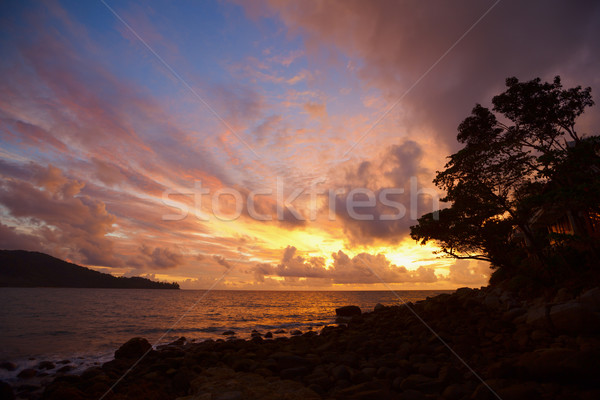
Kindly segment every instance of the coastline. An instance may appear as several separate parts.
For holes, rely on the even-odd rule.
[[[552,298],[542,297],[522,301],[511,292],[488,288],[461,289],[409,305],[418,317],[405,305],[378,308],[372,312],[352,317],[348,322],[325,327],[320,332],[306,331],[298,335],[267,339],[257,333],[251,340],[235,339],[189,343],[182,340],[150,351],[105,398],[157,399],[170,398],[215,400],[280,398],[293,399],[329,398],[334,399],[489,399],[499,397],[504,399],[537,398],[600,398],[600,387],[595,376],[600,367],[599,336],[600,287],[572,294],[560,289]],[[139,338],[130,340],[115,353],[115,359],[88,369],[79,375],[67,373],[58,375],[41,391],[31,394],[30,398],[59,399],[99,399],[148,349],[148,342]]]

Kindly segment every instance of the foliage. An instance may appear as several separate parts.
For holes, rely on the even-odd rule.
[[[548,238],[531,228],[530,223],[533,212],[548,204],[562,207],[566,210],[597,211],[600,197],[599,179],[594,179],[600,171],[600,137],[585,138],[574,129],[576,121],[586,108],[593,105],[590,88],[563,89],[559,76],[551,83],[542,83],[539,78],[526,82],[520,82],[515,78],[507,78],[506,83],[507,89],[492,99],[492,110],[477,104],[470,115],[459,125],[457,139],[465,146],[450,157],[443,171],[438,171],[433,183],[447,193],[442,200],[451,204],[449,208],[422,216],[411,230],[411,237],[422,244],[433,242],[438,245],[444,255],[456,258],[466,258],[489,261],[493,267],[517,268],[525,257],[533,258],[542,266],[546,263]],[[528,246],[521,248],[514,244],[517,233],[525,239]]]

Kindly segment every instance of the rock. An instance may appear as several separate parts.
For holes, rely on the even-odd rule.
[[[11,400],[15,399],[15,396],[11,386],[7,383],[3,381],[0,381],[0,399]]]
[[[343,365],[339,365],[332,368],[331,374],[332,372],[332,377],[337,381],[343,380],[350,381],[351,377],[351,372],[349,368],[347,366]]]
[[[438,379],[442,382],[446,384],[451,384],[456,382],[460,380],[462,373],[455,367],[451,365],[445,365],[440,368],[438,375]]]
[[[521,376],[528,379],[535,379],[543,381],[572,383],[581,381],[594,380],[596,373],[600,368],[600,361],[595,352],[585,352],[563,348],[546,348],[527,353],[522,354],[519,358],[516,365]]]
[[[276,360],[277,366],[280,370],[302,366],[310,366],[312,365],[311,361],[305,358],[299,356],[293,355],[282,354],[280,355],[276,353],[270,356]]]
[[[501,304],[500,299],[497,295],[489,294],[484,297],[483,303],[486,307],[493,308],[499,308]]]
[[[42,370],[48,370],[53,369],[56,367],[54,363],[49,361],[43,361],[38,364],[37,369]]]
[[[343,307],[338,308],[334,311],[336,312],[336,316],[347,317],[351,317],[357,315],[361,315],[361,309],[357,306],[345,306]]]
[[[280,375],[282,379],[293,379],[295,378],[304,376],[310,373],[310,368],[302,366],[301,367],[297,367],[285,369],[281,371]]]
[[[380,303],[377,303],[374,308],[374,312],[377,312],[382,310],[386,308],[387,307]]]
[[[229,336],[235,335],[235,332],[230,330],[223,332],[222,335]]]
[[[474,289],[467,287],[460,287],[462,288],[457,288],[455,293],[460,297],[463,297],[471,294],[472,292],[473,294]]]
[[[290,333],[290,335],[295,336],[302,335],[302,331],[298,330],[292,330]]]
[[[472,400],[496,400],[499,398],[494,393],[490,390],[491,384],[490,387],[482,383],[481,384],[477,386],[477,387],[472,394],[470,398]]]
[[[285,334],[286,332],[287,331],[283,329],[279,329],[274,332],[276,334]]]
[[[3,361],[5,362],[0,363],[0,369],[3,369],[9,371],[15,371],[18,367],[16,364],[8,361]]]
[[[26,368],[19,372],[19,373],[17,376],[22,379],[29,379],[34,377],[37,375],[37,371],[34,369],[30,368]]]
[[[169,346],[181,346],[185,344],[186,342],[186,338],[182,336],[176,340],[170,343],[169,342]]]
[[[272,332],[268,332],[263,336],[266,338],[273,338],[273,334]]]
[[[398,396],[398,399],[403,400],[425,400],[428,398],[426,395],[419,391],[413,389],[409,389],[404,391]]]
[[[438,374],[439,369],[439,365],[437,363],[433,362],[429,362],[427,363],[423,363],[418,365],[417,370],[418,373],[425,376],[430,377],[436,377]]]
[[[400,384],[399,388],[405,391],[411,389],[415,389],[423,385],[426,385],[432,381],[432,379],[423,375],[413,374],[404,379]]]
[[[549,322],[548,315],[548,307],[545,305],[530,308],[525,315],[525,321],[526,323],[535,327],[545,328],[548,327]]]
[[[148,341],[144,338],[136,337],[131,339],[121,346],[115,353],[115,359],[137,359],[141,357],[149,351],[152,347]]]
[[[578,333],[596,332],[600,327],[600,318],[597,313],[593,312],[587,305],[574,301],[556,305],[554,305],[550,310],[549,317],[553,327],[559,332]]]
[[[243,393],[240,391],[231,391],[212,396],[213,400],[239,400],[243,399]]]
[[[588,290],[580,295],[578,299],[580,303],[586,304],[596,311],[600,311],[600,286],[592,289]]]
[[[63,366],[56,371],[59,372],[63,373],[68,372],[74,369],[74,367],[70,365],[65,365]]]
[[[503,399],[520,400],[524,400],[537,399],[541,397],[539,390],[540,385],[535,382],[527,382],[514,385],[499,389],[497,393]]]
[[[458,400],[463,398],[469,393],[468,388],[463,384],[459,384],[455,383],[446,387],[442,393],[442,397],[447,400]]]
[[[566,288],[560,288],[557,292],[555,296],[553,302],[558,303],[566,302],[572,299],[573,297]]]

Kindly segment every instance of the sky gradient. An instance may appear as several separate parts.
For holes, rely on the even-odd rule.
[[[436,190],[431,181],[448,156],[459,149],[455,129],[477,102],[489,106],[492,97],[503,90],[505,77],[515,76],[522,80],[562,76],[564,86],[591,86],[593,96],[600,88],[600,6],[597,2],[505,1],[326,1],[115,2],[111,1],[1,2],[0,17],[0,248],[42,251],[104,272],[179,282],[183,288],[207,288],[217,281],[220,289],[386,289],[381,279],[394,289],[445,289],[486,284],[490,271],[486,263],[436,258],[434,246],[419,246],[407,235],[417,216],[434,210]],[[598,133],[600,118],[595,107],[580,119],[579,132]],[[400,208],[378,201],[384,196],[407,210],[401,218],[384,219]],[[347,200],[350,193],[365,205],[357,213],[349,209]],[[366,192],[376,195],[376,204],[369,204]]]

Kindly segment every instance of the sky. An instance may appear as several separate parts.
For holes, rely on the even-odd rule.
[[[593,1],[326,1],[101,1],[3,1],[0,13],[0,248],[39,251],[107,273],[179,282],[184,289],[329,290],[446,289],[487,284],[490,266],[481,262],[440,258],[434,245],[420,246],[408,236],[418,216],[444,206],[438,199],[444,196],[430,181],[457,149],[456,128],[477,102],[488,107],[493,96],[502,92],[506,77],[548,80],[559,74],[565,86],[591,87],[593,96],[600,90],[600,3]],[[579,120],[579,132],[597,134],[600,118],[594,107]]]

